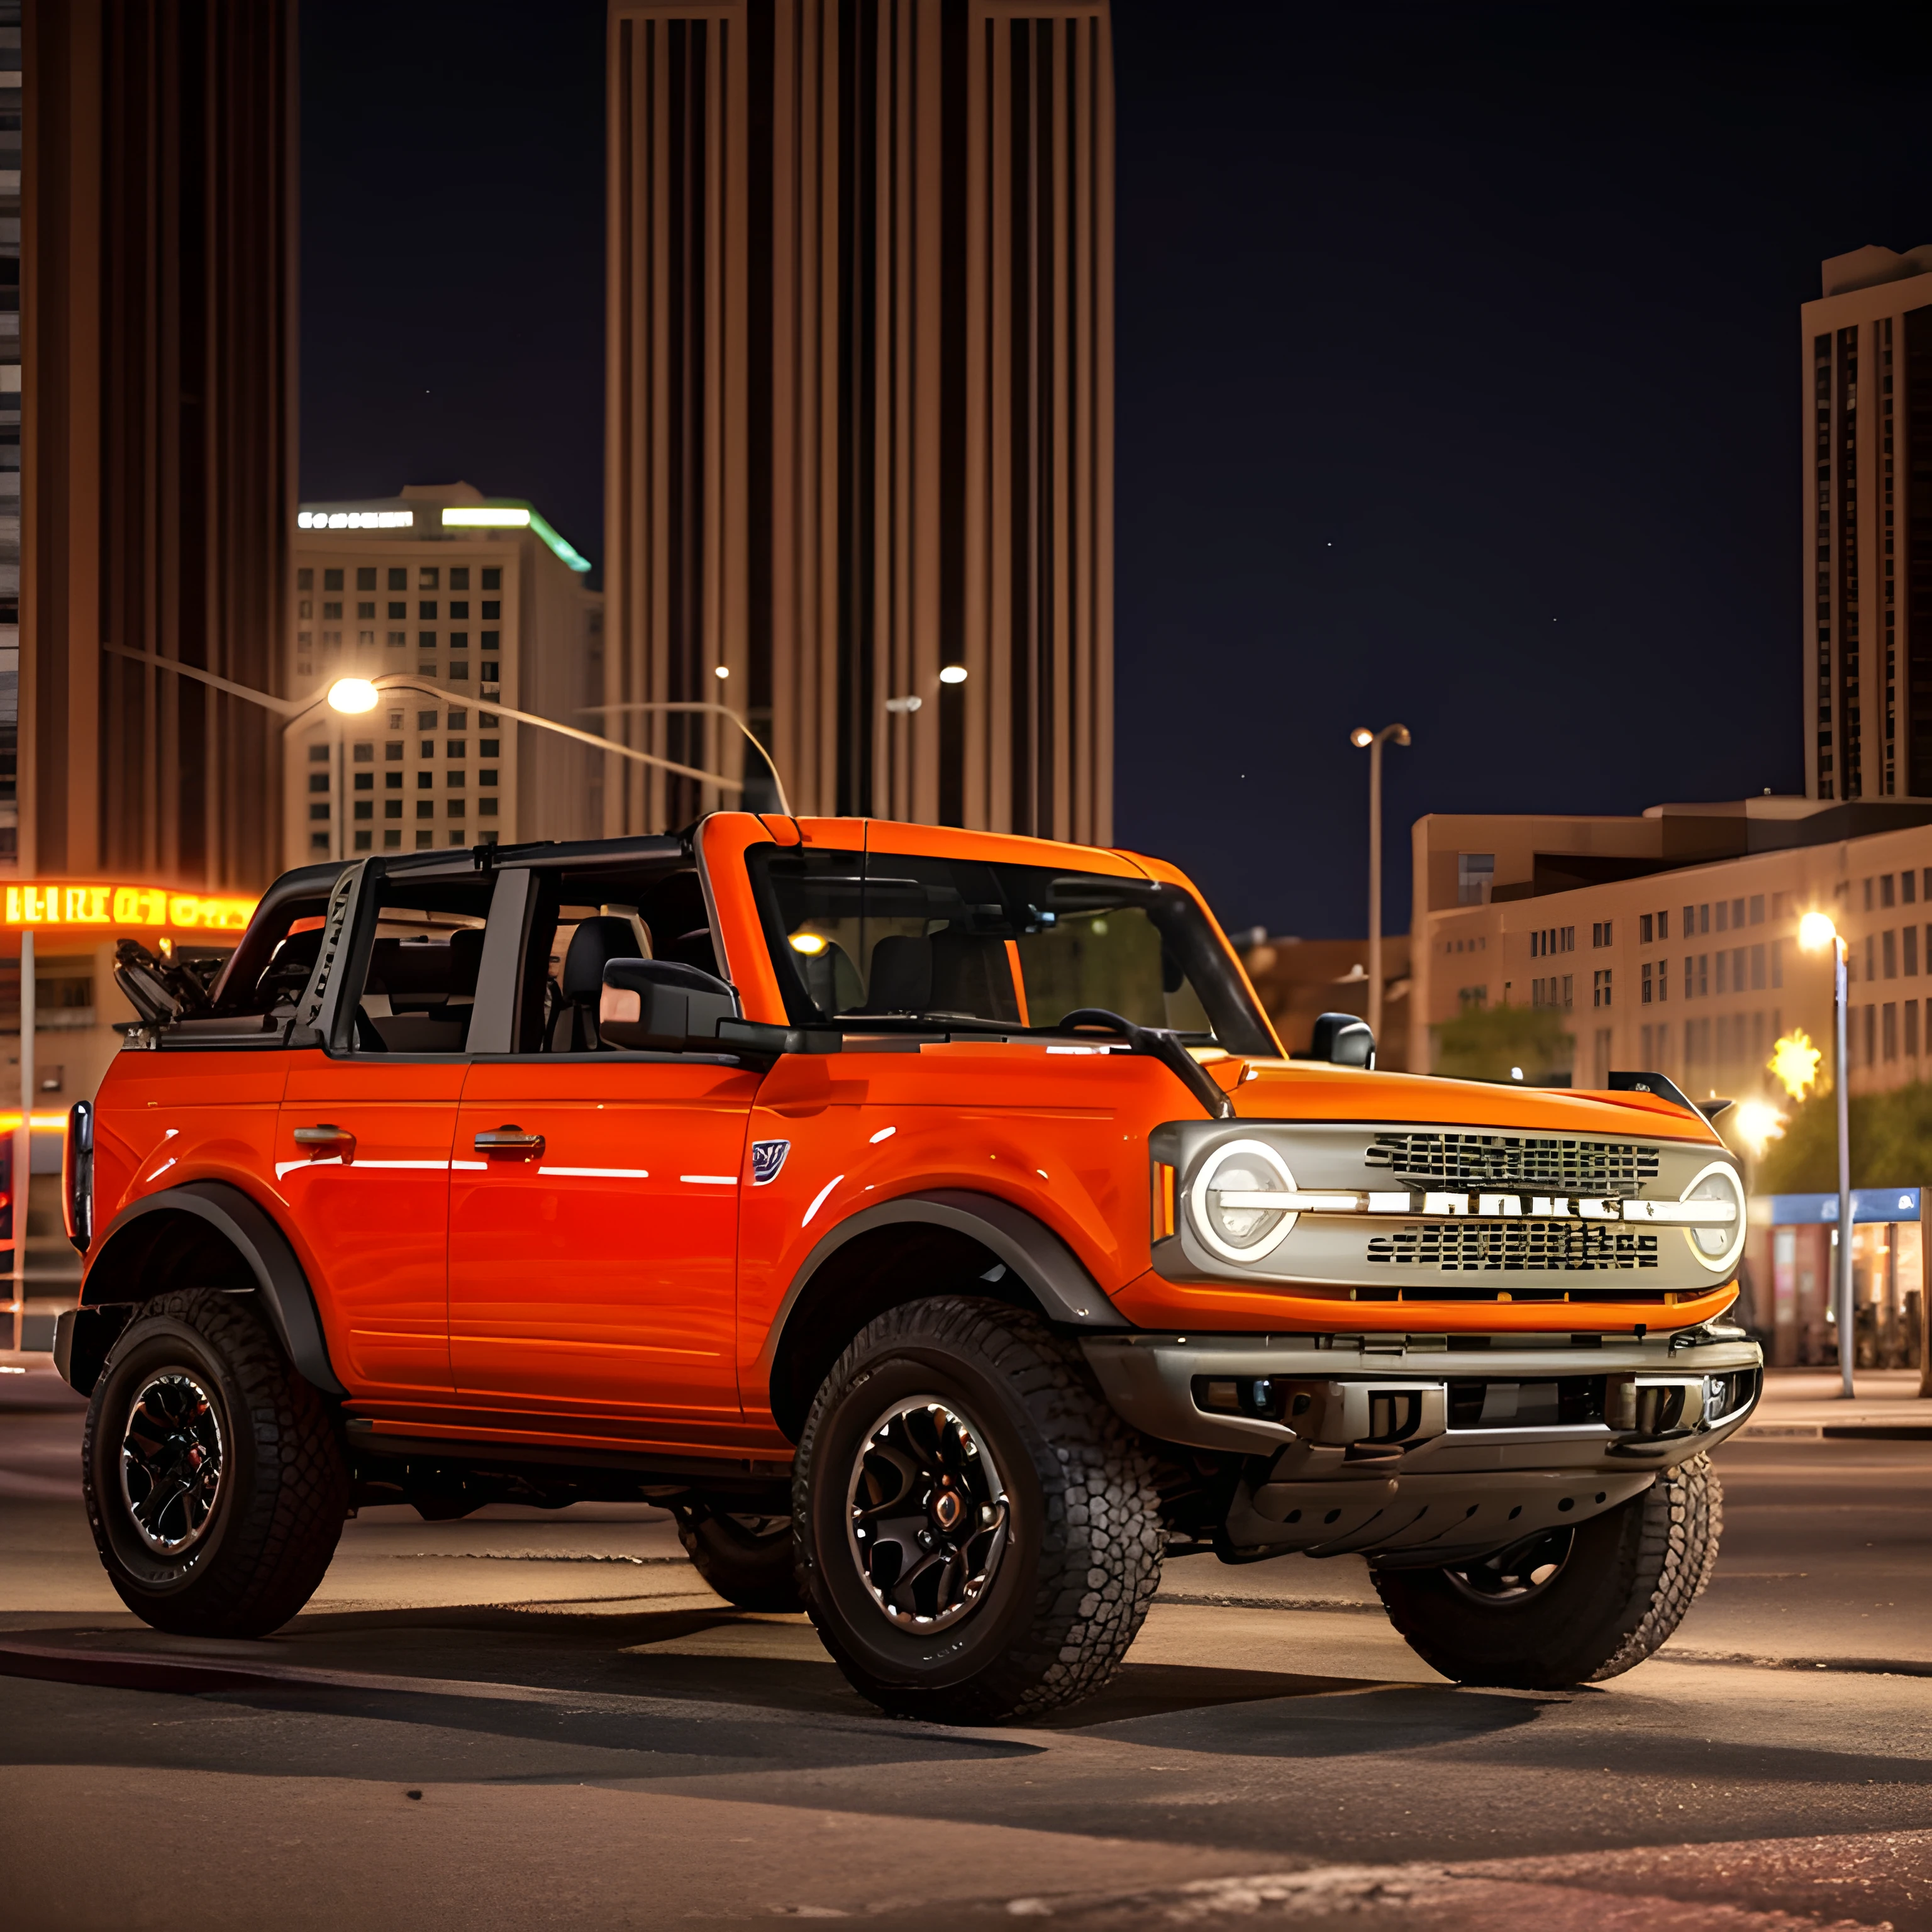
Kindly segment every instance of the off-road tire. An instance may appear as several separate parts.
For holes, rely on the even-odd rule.
[[[800,1438],[794,1473],[794,1529],[800,1593],[824,1642],[853,1686],[890,1714],[946,1723],[990,1724],[1042,1714],[1097,1691],[1113,1675],[1139,1630],[1158,1586],[1166,1538],[1150,1467],[1135,1436],[1101,1396],[1079,1352],[1030,1315],[989,1300],[946,1296],[890,1309],[862,1330],[824,1378]],[[928,1398],[968,1416],[998,1465],[1010,1504],[1007,1539],[981,1594],[953,1623],[923,1635],[895,1624],[868,1593],[850,1538],[850,1485],[870,1430],[891,1405]]]
[[[796,1579],[791,1528],[788,1520],[748,1517],[716,1511],[700,1504],[675,1509],[680,1540],[701,1579],[716,1594],[742,1610],[764,1612],[796,1612],[804,1608]],[[766,1520],[777,1526],[762,1532],[753,1526]]]
[[[350,1487],[345,1455],[332,1416],[316,1390],[293,1371],[248,1296],[195,1288],[159,1296],[140,1311],[116,1342],[93,1389],[82,1438],[83,1486],[90,1526],[110,1581],[127,1606],[152,1627],[176,1634],[226,1637],[260,1636],[288,1622],[310,1597],[328,1568],[346,1514]],[[121,1456],[134,1403],[143,1390],[169,1376],[186,1378],[205,1394],[220,1430],[220,1480],[200,1534],[177,1554],[161,1553],[144,1543],[124,1487]]]
[[[1574,1529],[1568,1555],[1555,1576],[1512,1600],[1480,1601],[1444,1570],[1377,1570],[1375,1583],[1395,1628],[1424,1660],[1454,1682],[1480,1685],[1546,1690],[1618,1676],[1650,1656],[1672,1634],[1714,1570],[1722,1526],[1722,1486],[1706,1454],[1660,1474],[1653,1486]]]

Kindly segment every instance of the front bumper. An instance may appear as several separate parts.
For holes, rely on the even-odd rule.
[[[1228,1543],[1245,1550],[1368,1553],[1384,1564],[1430,1564],[1496,1549],[1533,1531],[1588,1520],[1642,1491],[1658,1474],[1726,1440],[1753,1412],[1761,1388],[1762,1353],[1740,1330],[1714,1328],[1578,1346],[1568,1336],[1492,1337],[1490,1347],[1450,1350],[1442,1336],[1090,1335],[1081,1344],[1108,1401],[1135,1427],[1162,1442],[1249,1457],[1225,1526]]]

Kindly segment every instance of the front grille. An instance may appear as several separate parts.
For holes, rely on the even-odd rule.
[[[1371,1237],[1366,1255],[1370,1264],[1421,1268],[1445,1272],[1624,1272],[1658,1267],[1658,1235],[1616,1225],[1514,1219],[1408,1224]]]
[[[1444,1186],[1533,1188],[1603,1196],[1634,1195],[1659,1176],[1660,1148],[1619,1142],[1472,1133],[1390,1132],[1376,1135],[1364,1156],[1370,1168],[1386,1170],[1406,1185],[1424,1190]]]

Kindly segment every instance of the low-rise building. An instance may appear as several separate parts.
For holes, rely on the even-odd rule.
[[[1932,803],[1845,802],[1768,796],[1726,804],[1654,806],[1639,818],[1430,814],[1414,825],[1410,1064],[1432,1065],[1433,1029],[1472,1006],[1511,1004],[1559,1009],[1574,1041],[1574,1084],[1602,1087],[1613,1068],[1664,1072],[1696,1099],[1772,1090],[1768,1064],[1776,1040],[1798,1027],[1828,1052],[1833,1022],[1830,958],[1798,950],[1798,920],[1814,908],[1830,913],[1850,943],[1850,1076],[1854,1092],[1903,1085],[1932,1069]]]
[[[318,700],[313,714],[291,724],[285,761],[286,859],[290,865],[373,852],[596,836],[602,824],[602,758],[555,734],[506,722],[492,705],[506,706],[591,730],[602,728],[593,710],[602,700],[602,594],[584,586],[590,566],[529,504],[495,499],[462,483],[406,488],[398,497],[301,506],[293,542],[287,691]],[[406,676],[434,689],[386,689],[375,712],[344,718],[320,701],[338,678]]]

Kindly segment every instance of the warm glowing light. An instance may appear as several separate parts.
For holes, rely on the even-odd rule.
[[[729,666],[721,664],[713,667],[714,676],[720,680],[728,680],[730,674]]]
[[[1782,1137],[1787,1118],[1766,1101],[1753,1100],[1743,1102],[1737,1108],[1733,1124],[1737,1133],[1748,1147],[1754,1157],[1761,1157],[1771,1140]]]
[[[1373,732],[1365,728],[1357,728],[1350,734],[1350,743],[1358,748],[1364,748],[1371,745],[1373,740]]]
[[[1515,1081],[1520,1082],[1524,1078],[1523,1070],[1520,1066],[1513,1066],[1510,1070],[1511,1078]]]
[[[328,693],[328,704],[338,712],[349,714],[365,714],[376,708],[380,695],[376,686],[370,680],[358,678],[344,678],[332,684]]]
[[[445,527],[527,528],[530,524],[532,514],[528,508],[484,505],[448,506],[442,509],[441,522]]]
[[[826,950],[829,942],[824,936],[809,932],[802,932],[790,935],[789,943],[794,950],[806,957],[816,957]]]
[[[1768,1066],[1794,1100],[1802,1100],[1810,1088],[1816,1084],[1822,1054],[1801,1028],[1777,1041]]]
[[[1822,912],[1814,911],[1806,914],[1799,923],[1798,939],[1801,947],[1810,951],[1822,950],[1831,946],[1838,937],[1835,926],[1829,916]]]
[[[109,884],[8,884],[0,897],[4,926],[12,928],[107,928],[141,931],[168,928],[199,931],[241,931],[247,926],[258,902],[252,898],[206,896],[156,886]]]
[[[360,511],[350,512],[302,511],[297,516],[298,528],[306,530],[380,529],[411,528],[414,524],[412,511]]]
[[[943,668],[939,674],[940,682],[947,685],[959,685],[967,681],[968,673],[966,667],[958,664],[950,664]]]

